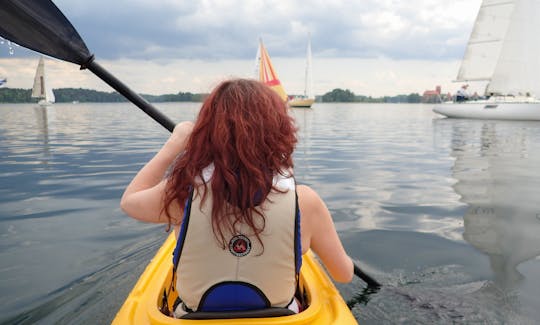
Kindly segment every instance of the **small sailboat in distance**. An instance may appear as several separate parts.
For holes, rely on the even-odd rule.
[[[42,107],[46,107],[51,106],[55,101],[55,97],[51,87],[48,84],[45,72],[44,60],[41,56],[36,70],[31,97],[34,98],[40,98],[38,105]]]
[[[274,68],[269,55],[266,49],[263,44],[262,39],[260,39],[256,59],[255,78],[267,85],[271,88],[286,102],[288,97],[280,81]]]
[[[305,77],[304,91],[303,95],[299,96],[294,96],[289,102],[289,107],[299,107],[310,108],[315,101],[315,98],[313,94],[312,68],[311,65],[312,58],[311,57],[311,41],[312,40],[308,39],[306,58]]]

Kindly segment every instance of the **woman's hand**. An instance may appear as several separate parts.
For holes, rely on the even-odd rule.
[[[184,150],[190,135],[194,127],[194,123],[190,121],[183,121],[185,122],[178,123],[175,127],[173,132],[165,145],[171,148],[177,154]]]

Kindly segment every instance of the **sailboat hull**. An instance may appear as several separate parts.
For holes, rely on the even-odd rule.
[[[474,101],[459,103],[448,102],[437,105],[433,108],[433,112],[452,118],[486,119],[507,120],[531,120],[540,121],[540,101],[531,99],[527,101],[508,101],[486,100]]]
[[[315,99],[306,98],[302,99],[297,99],[295,98],[289,101],[289,106],[292,107],[311,108],[311,107],[315,101]]]
[[[40,107],[49,107],[53,106],[53,103],[50,102],[46,100],[42,100],[38,101],[39,108]]]

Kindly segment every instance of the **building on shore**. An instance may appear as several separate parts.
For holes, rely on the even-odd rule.
[[[441,94],[441,86],[436,86],[435,90],[425,90],[422,96],[422,103],[439,103],[442,101]]]

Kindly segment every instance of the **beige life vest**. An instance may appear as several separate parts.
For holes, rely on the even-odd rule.
[[[256,309],[272,307],[286,307],[294,298],[301,261],[300,218],[298,210],[294,179],[279,177],[273,181],[275,185],[286,193],[272,191],[261,205],[265,217],[264,231],[259,235],[265,249],[247,225],[238,225],[235,233],[226,233],[225,238],[228,245],[223,249],[213,233],[211,220],[212,194],[209,190],[206,199],[202,205],[202,188],[195,189],[191,198],[187,203],[175,253],[176,276],[176,289],[185,306],[194,311],[223,311]],[[262,221],[255,216],[256,221]]]

